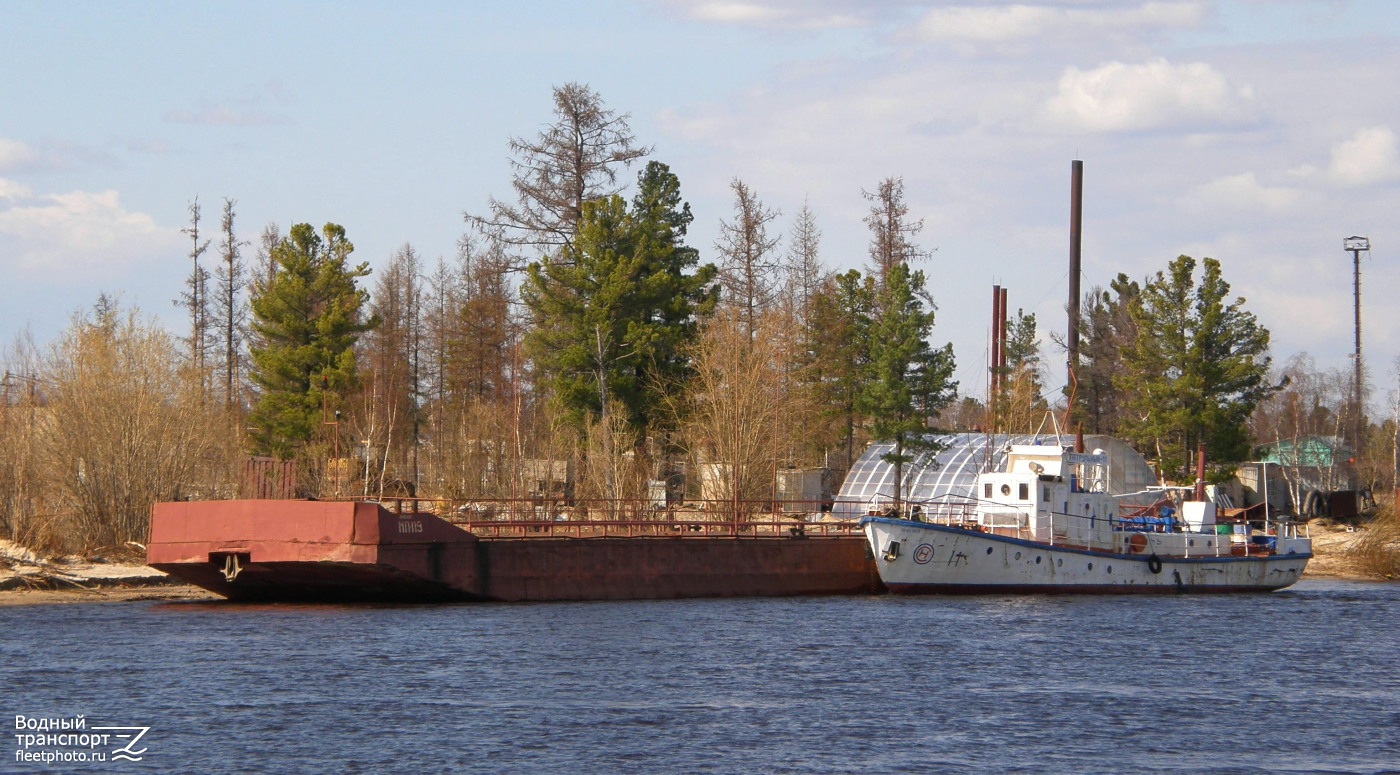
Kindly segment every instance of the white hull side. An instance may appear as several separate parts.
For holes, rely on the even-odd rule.
[[[1242,557],[1224,556],[1158,557],[1067,548],[933,524],[873,517],[864,521],[864,530],[873,550],[880,578],[892,592],[989,591],[1079,592],[1264,591],[1286,588],[1298,580],[1312,554]],[[891,542],[899,542],[899,554],[892,559],[887,556]]]

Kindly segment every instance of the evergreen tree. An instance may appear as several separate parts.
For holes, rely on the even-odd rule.
[[[1019,309],[1014,319],[1009,320],[1006,345],[1006,368],[1002,378],[1001,405],[996,408],[1002,420],[997,426],[1015,432],[1030,432],[1043,417],[1049,406],[1042,396],[1043,389],[1040,348],[1037,338],[1036,318],[1034,314],[1027,315]]]
[[[1280,388],[1266,381],[1270,369],[1269,334],[1243,306],[1242,296],[1227,303],[1230,287],[1223,279],[1217,259],[1204,258],[1199,286],[1195,281],[1196,260],[1183,254],[1144,285],[1128,309],[1137,332],[1133,341],[1122,349],[1124,372],[1114,378],[1114,386],[1124,394],[1123,433],[1140,448],[1156,450],[1164,472],[1183,481],[1190,479],[1191,460],[1198,442],[1205,442],[1212,460],[1223,464],[1242,460],[1250,454],[1246,424],[1256,405]]]
[[[874,303],[874,282],[855,269],[832,277],[823,284],[813,299],[806,340],[812,344],[805,366],[818,374],[813,383],[813,404],[823,408],[824,431],[831,443],[843,448],[845,469],[853,463],[861,427],[859,398],[865,381],[869,359],[869,339]]]
[[[366,262],[352,267],[347,263],[354,246],[346,239],[343,226],[327,223],[319,237],[309,224],[298,224],[271,250],[272,272],[251,298],[255,342],[250,349],[252,379],[261,392],[249,420],[256,452],[286,457],[312,439],[321,423],[322,406],[338,410],[344,394],[355,387],[358,380],[355,346],[361,334],[377,326],[378,319],[362,315],[368,293],[358,287],[356,280],[371,273]]]
[[[651,162],[639,176],[639,189],[630,212],[622,197],[610,196],[585,203],[575,242],[565,250],[566,262],[541,261],[530,265],[522,295],[536,322],[526,341],[540,376],[575,425],[581,429],[612,404],[622,407],[641,441],[660,417],[662,385],[674,385],[689,371],[684,347],[697,336],[697,319],[713,309],[717,292],[711,285],[716,271],[712,265],[698,267],[698,252],[683,243],[691,217],[689,207],[681,201],[678,180],[665,164]]]
[[[1081,313],[1081,363],[1077,369],[1073,413],[1075,423],[1088,432],[1097,434],[1118,435],[1123,412],[1121,392],[1113,386],[1115,377],[1123,373],[1122,349],[1136,338],[1136,329],[1128,310],[1141,291],[1139,284],[1120,273],[1107,290],[1097,287],[1086,294]]]
[[[869,377],[861,394],[860,405],[869,416],[873,435],[878,440],[893,442],[894,449],[882,458],[894,466],[896,509],[902,505],[904,464],[913,461],[919,452],[937,449],[927,434],[927,420],[952,401],[956,394],[956,383],[951,379],[955,362],[950,344],[934,351],[928,341],[934,322],[934,313],[923,306],[924,275],[921,271],[911,271],[906,261],[899,261],[889,267],[877,297],[877,313],[870,331],[869,344]]]

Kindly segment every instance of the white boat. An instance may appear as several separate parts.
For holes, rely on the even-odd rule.
[[[1278,590],[1297,582],[1312,555],[1310,539],[1301,533],[1299,524],[1283,521],[1217,526],[1215,504],[1198,500],[1181,504],[1180,514],[1165,509],[1149,514],[1120,515],[1118,499],[1108,492],[1108,457],[1099,451],[1084,454],[1063,446],[1013,445],[1007,451],[1003,470],[978,474],[973,495],[905,505],[900,513],[862,518],[860,524],[873,551],[879,576],[892,593],[981,592],[1225,592]]]

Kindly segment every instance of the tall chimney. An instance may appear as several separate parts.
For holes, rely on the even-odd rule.
[[[999,320],[1001,289],[1000,285],[994,285],[992,291],[992,315],[991,320],[989,369],[988,426],[991,433],[996,431],[995,414],[1000,387],[1000,373],[998,369],[1000,358],[1001,341]]]
[[[1075,374],[1079,361],[1079,343],[1081,260],[1082,195],[1083,179],[1083,161],[1077,159],[1072,161],[1070,230],[1070,253],[1067,345],[1068,350],[1067,371],[1067,384],[1075,384]]]
[[[1007,287],[1001,287],[999,303],[998,320],[1000,335],[1000,343],[998,348],[999,356],[999,369],[1000,379],[1004,386],[1007,371],[1008,313]]]

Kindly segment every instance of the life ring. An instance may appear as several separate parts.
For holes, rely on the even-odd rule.
[[[1161,560],[1157,555],[1153,554],[1147,558],[1147,566],[1149,571],[1154,574],[1159,574],[1163,568],[1163,564]]]
[[[1140,533],[1135,533],[1128,539],[1128,552],[1133,554],[1140,553],[1146,549],[1148,543],[1146,536]]]

